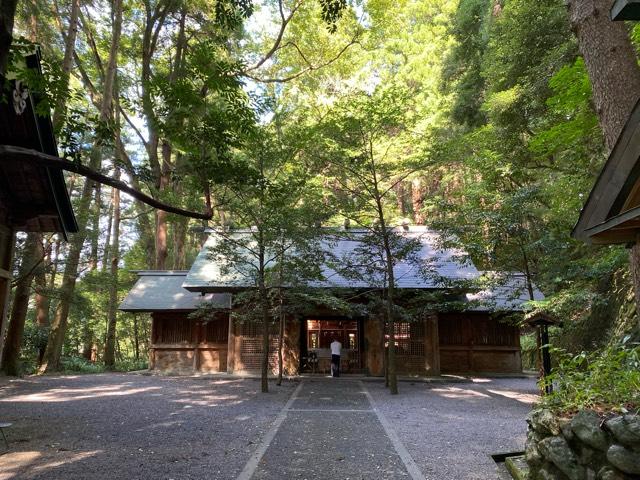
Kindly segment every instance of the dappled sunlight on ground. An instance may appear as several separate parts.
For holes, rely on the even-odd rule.
[[[100,449],[91,451],[77,452],[61,452],[57,455],[63,458],[51,458],[39,451],[26,451],[8,452],[0,457],[0,480],[6,480],[23,478],[24,475],[36,475],[57,467],[87,459],[101,453]]]
[[[487,389],[487,391],[493,394],[498,395],[521,402],[527,404],[533,404],[539,400],[539,395],[529,393],[513,391],[505,390],[501,390]]]
[[[437,393],[441,396],[446,398],[457,399],[482,398],[490,398],[490,396],[480,392],[474,390],[464,389],[456,387],[448,387],[444,388],[434,388],[430,391]]]
[[[295,385],[287,383],[282,387],[272,387],[268,395],[259,394],[260,382],[253,380],[223,379],[157,376],[111,373],[52,377],[46,376],[11,379],[0,377],[0,419],[13,424],[6,431],[10,452],[2,456],[2,441],[0,437],[0,480],[109,480],[118,478],[129,479],[235,478],[253,452],[256,444],[286,402]]]
[[[492,379],[488,378],[471,378],[471,381],[474,383],[492,383],[493,381]]]
[[[146,393],[156,390],[160,390],[161,387],[154,387],[134,388],[127,385],[116,385],[114,386],[103,386],[91,388],[57,388],[51,389],[41,392],[21,395],[17,395],[0,398],[0,402],[63,402],[103,397],[133,395],[142,393]]]

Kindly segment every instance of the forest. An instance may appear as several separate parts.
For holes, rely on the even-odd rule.
[[[135,281],[137,270],[188,270],[206,238],[205,228],[257,228],[266,244],[279,245],[284,237],[303,246],[317,226],[338,226],[347,221],[365,226],[410,224],[426,225],[443,234],[446,241],[467,251],[480,270],[520,272],[547,297],[529,306],[562,319],[562,328],[552,329],[552,344],[574,353],[608,347],[628,335],[639,336],[629,249],[622,246],[591,246],[570,237],[574,224],[615,140],[599,116],[600,109],[581,48],[585,34],[576,20],[575,3],[558,0],[260,0],[23,0],[17,4],[11,62],[39,44],[43,56],[45,111],[50,110],[61,156],[123,182],[164,203],[192,212],[212,213],[209,221],[155,209],[119,191],[71,172],[66,177],[80,230],[66,241],[59,235],[33,233],[17,235],[10,319],[2,368],[7,374],[66,371],[138,370],[146,367],[150,327],[148,316],[117,311],[119,303]],[[640,49],[640,26],[621,25],[635,50]],[[523,350],[535,348],[535,338],[522,337]],[[393,249],[384,235],[379,238],[388,253]],[[272,315],[264,303],[264,318]]]

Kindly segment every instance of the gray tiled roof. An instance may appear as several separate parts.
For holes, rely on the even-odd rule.
[[[119,306],[119,310],[130,312],[177,311],[184,311],[195,310],[203,301],[213,302],[221,308],[231,308],[231,295],[227,293],[203,294],[186,290],[182,287],[187,271],[138,271],[139,279]]]
[[[408,231],[397,229],[407,238],[419,240],[421,246],[418,254],[421,264],[414,262],[402,262],[397,264],[394,271],[398,288],[409,289],[429,289],[446,287],[448,281],[471,280],[478,277],[479,273],[463,251],[455,249],[439,247],[440,236],[426,227],[411,226]],[[211,251],[219,240],[219,236],[213,231],[196,259],[185,280],[183,287],[192,291],[220,291],[253,287],[249,276],[237,271],[225,272],[220,263],[211,258]],[[322,266],[323,280],[309,282],[310,286],[322,288],[328,287],[347,288],[375,288],[378,282],[345,278],[326,264]],[[361,243],[358,239],[364,232],[350,231],[351,238],[332,240],[330,233],[322,242],[323,249],[339,259],[353,257],[353,251]],[[427,275],[423,275],[421,265],[426,265]],[[237,232],[238,237],[242,236],[243,232]]]
[[[487,288],[478,292],[465,294],[467,301],[471,303],[470,310],[479,311],[518,311],[523,310],[524,305],[531,300],[526,284],[524,275],[516,273],[482,272],[490,281],[490,286]],[[544,294],[533,284],[534,301],[544,300]]]

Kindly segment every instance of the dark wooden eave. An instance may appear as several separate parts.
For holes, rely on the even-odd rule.
[[[611,20],[615,21],[619,21],[640,20],[640,0],[616,0],[611,8],[610,13]]]
[[[595,184],[581,212],[578,220],[572,232],[574,238],[590,243],[608,244],[635,241],[636,236],[640,231],[640,223],[635,221],[640,215],[640,176],[640,100],[635,106]]]
[[[14,163],[10,162],[0,162],[0,222],[18,231],[60,232],[64,235],[78,230],[75,218],[62,171],[27,162]],[[25,148],[51,155],[58,156],[57,148],[50,116],[39,114],[35,111],[42,100],[38,92],[30,89],[22,90],[28,93],[24,110],[19,113],[15,111],[12,94],[17,82],[0,78],[0,85],[8,87],[6,102],[0,102],[0,145],[7,145]],[[41,73],[39,50],[25,58],[26,67]]]

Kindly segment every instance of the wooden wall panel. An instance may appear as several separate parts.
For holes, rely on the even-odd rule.
[[[229,313],[216,314],[214,319],[207,321],[196,320],[188,318],[189,312],[153,312],[152,317],[152,342],[150,354],[150,368],[172,374],[188,374],[198,372],[223,372],[227,371]]]
[[[519,373],[522,369],[520,349],[520,330],[517,326],[503,322],[487,313],[477,313],[455,313],[439,314],[438,328],[439,334],[440,365],[442,373],[461,373],[474,372],[483,373]]]

